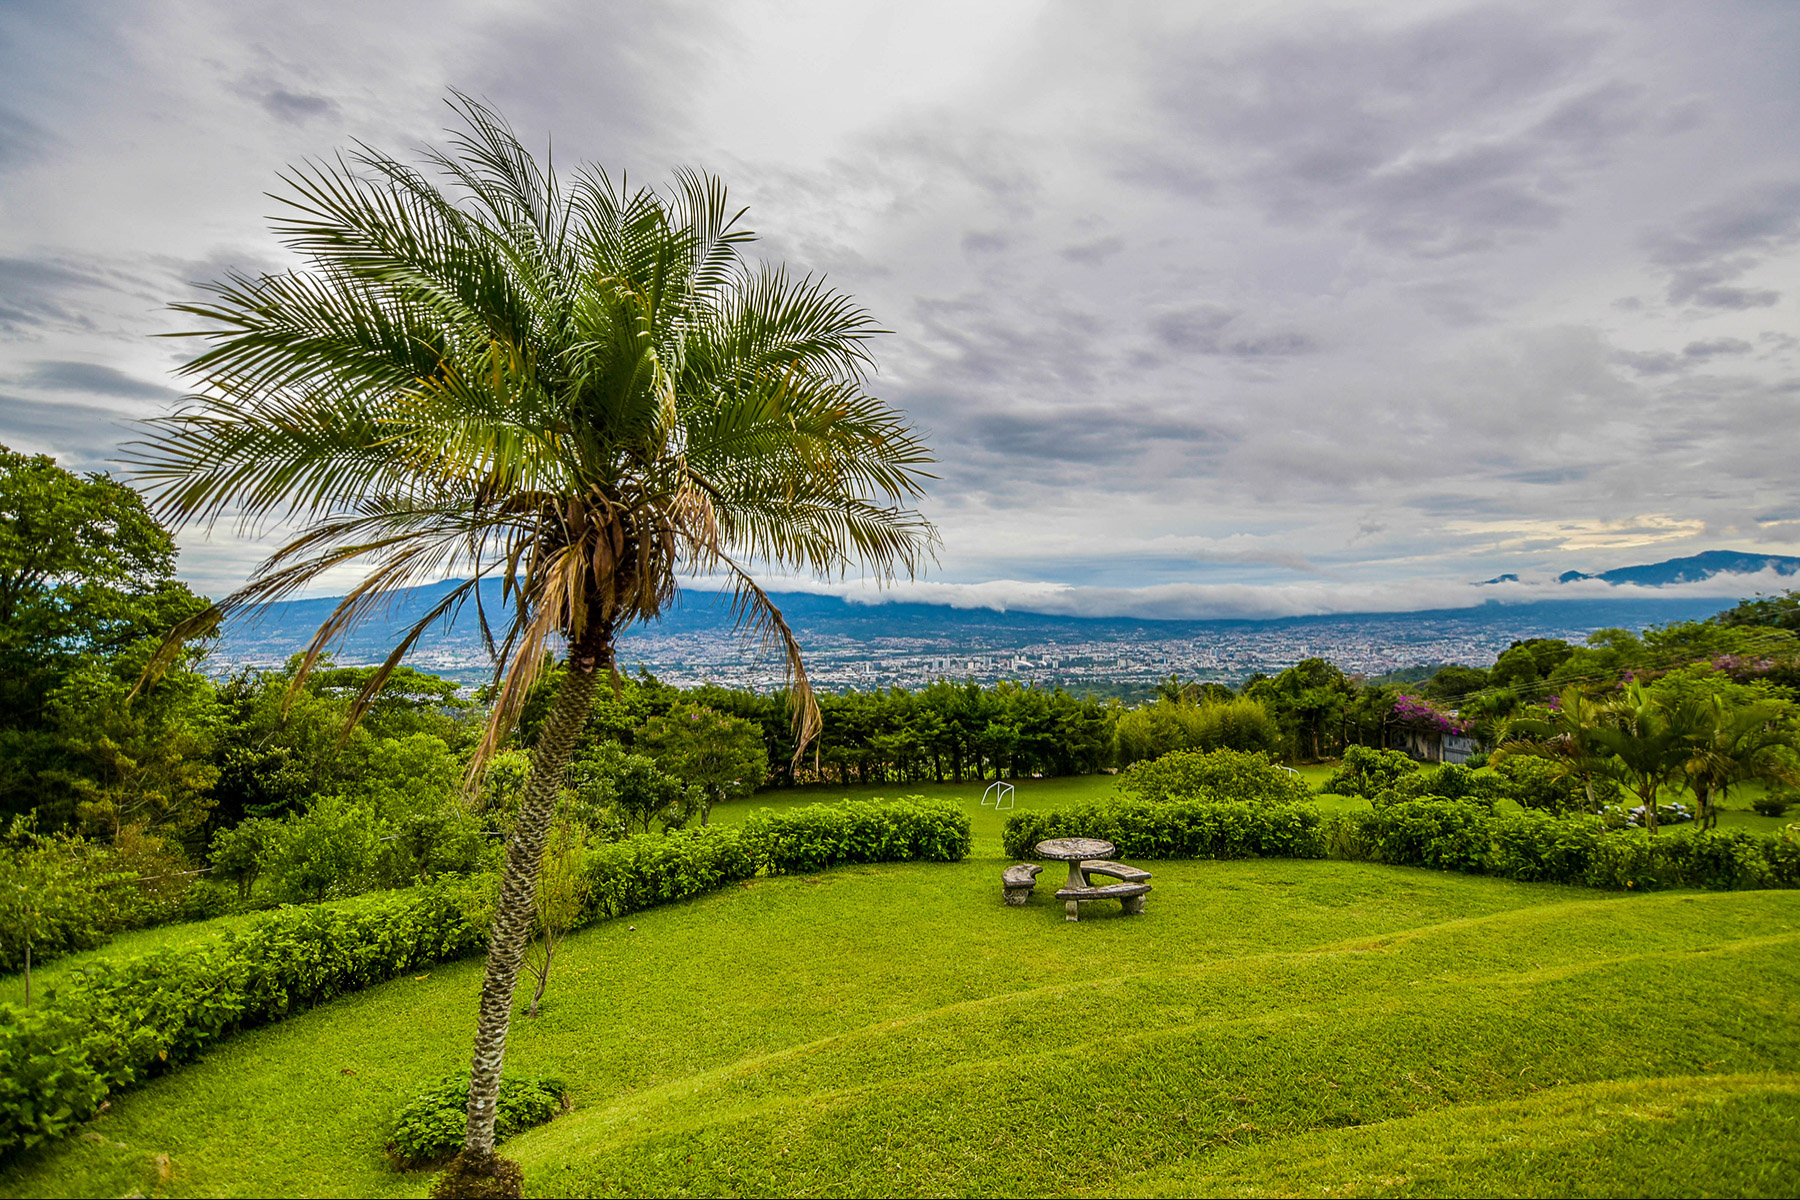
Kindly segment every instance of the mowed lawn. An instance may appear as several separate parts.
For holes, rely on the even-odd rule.
[[[1069,925],[1045,885],[1023,910],[1000,904],[997,857],[952,864],[881,865],[759,881],[598,926],[570,938],[540,1019],[515,1023],[509,1065],[568,1080],[575,1111],[506,1145],[539,1195],[1633,1194],[1790,1195],[1800,1191],[1800,892],[1678,893],[1637,896],[1331,861],[1161,862],[1142,918],[1099,909]],[[82,1135],[26,1156],[0,1173],[6,1195],[423,1195],[428,1176],[394,1172],[382,1158],[383,1129],[400,1103],[467,1057],[480,963],[469,961],[425,970],[238,1039],[114,1102]]]

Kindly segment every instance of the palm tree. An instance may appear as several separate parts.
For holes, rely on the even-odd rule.
[[[1715,827],[1718,815],[1712,797],[1725,797],[1732,786],[1758,779],[1792,784],[1800,781],[1800,766],[1793,759],[1794,736],[1790,727],[1791,705],[1770,699],[1732,706],[1719,694],[1705,696],[1701,716],[1682,768],[1696,801],[1701,829]]]
[[[617,184],[595,167],[563,179],[533,158],[495,112],[456,94],[462,128],[420,170],[369,148],[288,172],[275,231],[306,265],[285,275],[227,277],[201,302],[175,306],[202,321],[208,348],[184,368],[197,393],[127,452],[163,516],[177,524],[234,519],[247,528],[299,527],[241,590],[171,636],[171,646],[229,614],[279,600],[346,564],[365,572],[309,643],[292,686],[298,689],[328,643],[410,586],[446,578],[463,580],[407,631],[352,705],[354,723],[421,635],[472,600],[496,665],[496,702],[469,769],[471,785],[510,729],[550,650],[562,648],[568,668],[536,742],[515,832],[508,845],[480,1002],[464,1159],[481,1171],[511,1170],[493,1156],[495,1104],[512,1001],[558,783],[601,679],[615,679],[614,640],[626,626],[658,616],[676,599],[678,575],[702,571],[729,579],[739,628],[784,653],[799,747],[813,738],[820,720],[794,636],[750,571],[753,566],[836,574],[855,562],[879,581],[915,573],[934,550],[936,531],[915,509],[931,457],[900,413],[866,392],[874,324],[862,309],[818,280],[745,264],[741,248],[752,239],[716,178],[681,171],[666,194]],[[507,608],[492,625],[477,584],[498,578]]]
[[[1531,710],[1506,722],[1495,762],[1517,753],[1539,757],[1550,762],[1559,778],[1578,780],[1586,793],[1589,811],[1599,811],[1594,789],[1595,775],[1604,775],[1604,762],[1609,752],[1602,747],[1594,734],[1610,716],[1606,710],[1573,686],[1560,693],[1547,708]]]
[[[1657,798],[1661,788],[1681,778],[1693,743],[1706,718],[1701,706],[1693,696],[1658,694],[1634,680],[1604,706],[1605,721],[1589,735],[1603,754],[1597,763],[1599,770],[1629,788],[1643,802],[1645,831],[1654,836],[1658,827]]]

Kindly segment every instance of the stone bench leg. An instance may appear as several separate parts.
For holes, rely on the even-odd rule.
[[[1024,906],[1028,901],[1033,891],[1033,886],[1008,887],[1004,888],[1004,903],[1009,906]]]
[[[1079,915],[1079,902],[1072,899],[1065,902],[1066,921],[1078,921]]]
[[[1147,896],[1143,895],[1129,897],[1122,899],[1123,912],[1128,915],[1137,915],[1143,913]]]

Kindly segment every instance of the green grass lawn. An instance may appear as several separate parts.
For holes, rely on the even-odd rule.
[[[593,928],[570,938],[540,1019],[515,1023],[509,1065],[569,1081],[575,1111],[508,1143],[536,1195],[1303,1194],[1795,1194],[1800,1171],[1800,892],[1676,893],[1633,896],[1332,861],[1160,862],[1144,917],[1097,911],[1070,925],[1045,887],[1021,910],[1000,904],[996,857],[955,864],[885,865],[758,881]],[[408,1096],[466,1059],[480,967],[471,960],[420,972],[240,1038],[114,1102],[81,1136],[32,1153],[0,1172],[5,1195],[423,1195],[427,1177],[394,1173],[382,1158],[383,1126]]]

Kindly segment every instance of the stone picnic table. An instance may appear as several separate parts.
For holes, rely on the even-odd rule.
[[[1102,839],[1080,838],[1058,838],[1039,843],[1034,852],[1041,858],[1068,862],[1070,871],[1067,884],[1056,893],[1057,898],[1065,901],[1066,920],[1079,920],[1079,903],[1113,898],[1121,901],[1126,915],[1137,915],[1144,911],[1144,897],[1151,891],[1148,872],[1106,860],[1117,851],[1115,845]],[[1121,879],[1122,883],[1101,887],[1092,886],[1090,878],[1094,873]]]
[[[1105,840],[1086,838],[1058,838],[1039,843],[1035,848],[1037,857],[1058,861],[1068,861],[1069,867],[1068,888],[1084,888],[1088,885],[1086,877],[1081,870],[1081,863],[1086,860],[1099,859],[1109,859],[1116,851],[1115,845]]]

